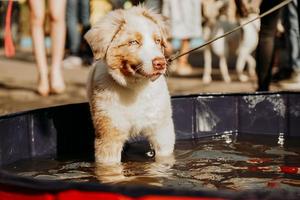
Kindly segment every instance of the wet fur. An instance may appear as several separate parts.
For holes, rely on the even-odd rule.
[[[98,61],[91,71],[88,83],[88,95],[95,131],[95,159],[97,163],[110,164],[121,162],[121,154],[124,144],[130,137],[134,137],[140,135],[147,137],[154,148],[158,157],[168,156],[172,154],[175,141],[175,137],[172,116],[170,97],[165,79],[163,75],[166,71],[165,65],[154,65],[157,66],[163,66],[162,70],[155,68],[153,63],[158,62],[164,63],[164,50],[165,46],[166,28],[162,16],[146,9],[139,5],[128,10],[116,10],[111,12],[97,23],[85,36],[93,51],[95,57]]]

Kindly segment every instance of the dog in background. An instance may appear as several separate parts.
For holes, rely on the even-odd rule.
[[[91,71],[88,83],[88,97],[95,129],[95,159],[97,163],[108,164],[120,163],[121,159],[121,153],[125,142],[131,137],[143,135],[147,138],[155,150],[157,159],[166,156],[172,155],[175,141],[175,137],[170,98],[169,93],[164,75],[167,69],[167,64],[164,53],[166,39],[167,29],[162,16],[140,6],[124,10],[116,10],[109,13],[96,24],[86,33],[85,37],[92,49],[96,60],[98,60]]]
[[[249,76],[251,77],[255,77],[256,75],[255,69],[256,67],[256,61],[252,54],[255,50],[258,44],[258,34],[260,27],[260,20],[256,20],[251,23],[247,25],[242,28],[243,34],[242,40],[237,51],[237,54],[236,69],[238,77],[241,82],[245,82],[249,80],[249,77],[243,72],[247,62]],[[257,17],[257,14],[253,13],[251,14],[250,14],[246,17],[240,19],[238,23],[243,24]]]
[[[245,65],[248,64],[248,69],[250,77],[255,77],[255,72],[256,62],[252,55],[253,52],[256,48],[258,41],[258,34],[260,23],[259,19],[243,27],[241,32],[242,38],[238,43],[236,67],[237,74],[240,81],[244,82],[249,80],[249,78],[244,72]],[[203,15],[205,19],[203,30],[203,36],[205,40],[208,40],[219,36],[223,34],[230,29],[234,28],[236,26],[231,22],[229,22],[227,14],[226,9],[228,9],[228,2],[224,1],[211,0],[203,1]],[[228,72],[228,68],[226,56],[226,49],[230,45],[227,42],[226,38],[221,38],[210,45],[204,49],[204,64],[203,83],[207,84],[212,81],[211,75],[212,69],[212,52],[219,57],[219,65],[222,77],[225,82],[231,82],[230,76]],[[253,13],[246,16],[238,17],[238,23],[242,24],[257,16],[257,14]],[[251,10],[250,5],[247,9]]]

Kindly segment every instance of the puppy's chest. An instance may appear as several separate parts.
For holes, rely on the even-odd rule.
[[[129,107],[128,112],[135,116],[136,114],[140,116],[142,119],[142,117],[146,119],[155,119],[158,117],[159,113],[163,112],[164,108],[164,101],[166,100],[161,97],[158,97],[152,94],[148,94],[137,100],[139,101],[137,101],[132,107],[133,108],[132,111]]]
[[[166,112],[168,111],[168,102],[169,100],[163,88],[150,88],[150,90],[146,90],[142,93],[138,94],[133,102],[126,104],[120,102],[119,110],[119,114],[124,118],[131,129],[137,130],[141,130],[146,128],[158,126],[162,121]]]
[[[165,100],[162,96],[158,96],[158,94],[148,93],[149,94],[145,94],[138,96],[136,100],[132,105],[123,107],[124,115],[127,115],[129,120],[136,124],[148,124],[155,123],[159,122],[160,119],[163,112],[164,112],[165,108],[164,102]]]

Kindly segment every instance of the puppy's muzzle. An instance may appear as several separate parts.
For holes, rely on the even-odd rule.
[[[166,69],[166,63],[167,65],[165,58],[163,57],[157,57],[152,60],[152,64],[154,71],[151,77],[150,78],[151,81],[155,81],[160,75],[165,73]]]
[[[152,64],[155,71],[162,71],[166,69],[166,61],[164,57],[156,57],[156,58],[152,60]]]

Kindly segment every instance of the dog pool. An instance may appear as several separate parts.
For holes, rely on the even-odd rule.
[[[42,180],[59,180],[77,182],[94,182],[129,185],[138,185],[162,187],[167,187],[175,189],[208,189],[217,190],[221,189],[236,190],[255,189],[270,188],[275,189],[300,190],[300,151],[299,138],[293,138],[287,139],[281,137],[254,135],[225,134],[225,135],[195,140],[183,140],[177,141],[175,150],[174,157],[165,158],[161,161],[156,161],[144,159],[140,160],[130,161],[130,155],[124,160],[122,164],[113,166],[97,166],[94,162],[83,159],[77,160],[60,159],[62,160],[48,159],[32,159],[19,161],[3,167],[4,171],[20,176],[29,177]],[[138,144],[131,148],[144,148]],[[143,152],[142,149],[137,152]]]
[[[173,116],[176,134],[176,145],[174,156],[154,161],[149,145],[141,139],[130,141],[126,146],[123,153],[122,164],[108,167],[96,165],[93,160],[93,146],[94,132],[87,103],[58,106],[8,115],[0,117],[0,195],[15,195],[17,190],[19,195],[38,195],[65,195],[81,195],[84,200],[87,192],[95,192],[89,195],[105,195],[122,195],[128,198],[145,198],[151,195],[161,195],[167,198],[180,197],[184,196],[211,199],[283,199],[300,199],[300,93],[288,92],[280,93],[222,94],[206,94],[172,97]]]

